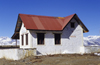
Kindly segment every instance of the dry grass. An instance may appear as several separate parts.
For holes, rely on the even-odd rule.
[[[27,57],[27,58],[16,61],[13,61],[4,59],[0,59],[0,65],[100,65],[100,57],[98,56],[93,55],[95,54],[86,54],[82,55],[78,54],[58,54],[56,55],[49,55],[39,56],[35,56]]]

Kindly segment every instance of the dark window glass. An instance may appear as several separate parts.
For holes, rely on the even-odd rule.
[[[60,34],[55,34],[55,44],[60,44],[60,38],[61,40]]]
[[[71,28],[75,28],[75,23],[73,22],[71,22],[70,26],[71,24]]]
[[[24,35],[22,35],[22,46],[24,43]]]
[[[28,34],[26,34],[26,45],[28,45]]]
[[[37,40],[38,44],[44,44],[44,33],[37,33]]]

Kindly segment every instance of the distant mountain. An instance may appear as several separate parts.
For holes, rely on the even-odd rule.
[[[8,37],[0,37],[0,45],[16,45],[16,40],[12,39]],[[17,45],[19,45],[19,40],[17,40]]]
[[[84,46],[100,46],[100,36],[87,36],[89,37],[84,37]]]
[[[84,46],[100,46],[100,36],[87,36],[89,37],[84,37]],[[8,37],[0,37],[0,45],[16,45],[16,40],[12,39]],[[17,40],[17,45],[19,45],[19,40]]]

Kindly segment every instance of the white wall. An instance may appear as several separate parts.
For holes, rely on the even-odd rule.
[[[40,53],[46,55],[44,54],[49,54],[64,53],[84,53],[83,40],[83,30],[79,24],[78,26],[78,22],[77,24],[76,20],[73,19],[71,22],[75,22],[75,27],[77,28],[74,29],[70,28],[70,24],[68,24],[62,32],[57,32],[60,33],[61,33],[61,44],[59,45],[55,45],[54,36],[53,32],[54,33],[55,32],[50,31],[52,32],[48,31],[45,31],[45,38],[44,36],[45,39],[44,40],[44,43],[45,41],[44,45],[37,45],[37,32],[44,32],[44,31],[31,31],[31,33],[33,37],[33,48],[37,48],[37,51]]]
[[[33,44],[32,46],[33,38],[32,40],[32,35],[31,35],[29,30],[25,30],[27,29],[25,28],[23,22],[20,30],[20,48],[32,48]],[[22,40],[21,35],[24,35],[24,45],[22,45]],[[26,34],[28,34],[28,45],[26,45]]]
[[[15,56],[18,54],[16,53],[17,49],[0,49],[0,58],[10,59],[11,60],[15,60],[19,58]]]
[[[17,49],[13,48],[11,49],[0,49],[0,58],[4,58],[10,60],[16,60],[23,59],[29,56],[36,55],[36,49],[35,48],[31,49]]]
[[[100,46],[85,46],[85,53],[93,53],[100,52]]]

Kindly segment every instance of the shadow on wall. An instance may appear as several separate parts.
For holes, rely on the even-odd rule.
[[[38,55],[40,55],[43,54],[38,51],[36,51],[37,56]]]
[[[19,46],[0,46],[0,49],[10,49],[19,48]]]
[[[72,33],[73,33],[76,28],[77,28],[78,25],[75,25],[75,28],[71,28],[67,26],[67,27],[65,27],[63,31],[50,31],[51,32],[54,33],[54,32],[58,32],[59,33],[60,32],[61,33],[61,38],[66,38],[69,39],[70,36],[71,36]],[[54,38],[54,36],[51,33],[48,33],[49,31],[38,31],[38,33],[48,33],[50,35],[45,37],[45,38]],[[34,31],[34,34],[31,33],[34,38],[37,38],[37,36],[36,33],[37,31],[36,32]],[[62,33],[64,33],[63,35]],[[70,23],[69,23],[70,24]],[[35,34],[35,35],[34,34]],[[46,34],[45,35],[46,35]]]
[[[74,27],[76,28],[65,27],[63,32],[64,34],[63,33],[61,38],[65,38],[70,39],[70,37],[77,27],[78,25]]]

